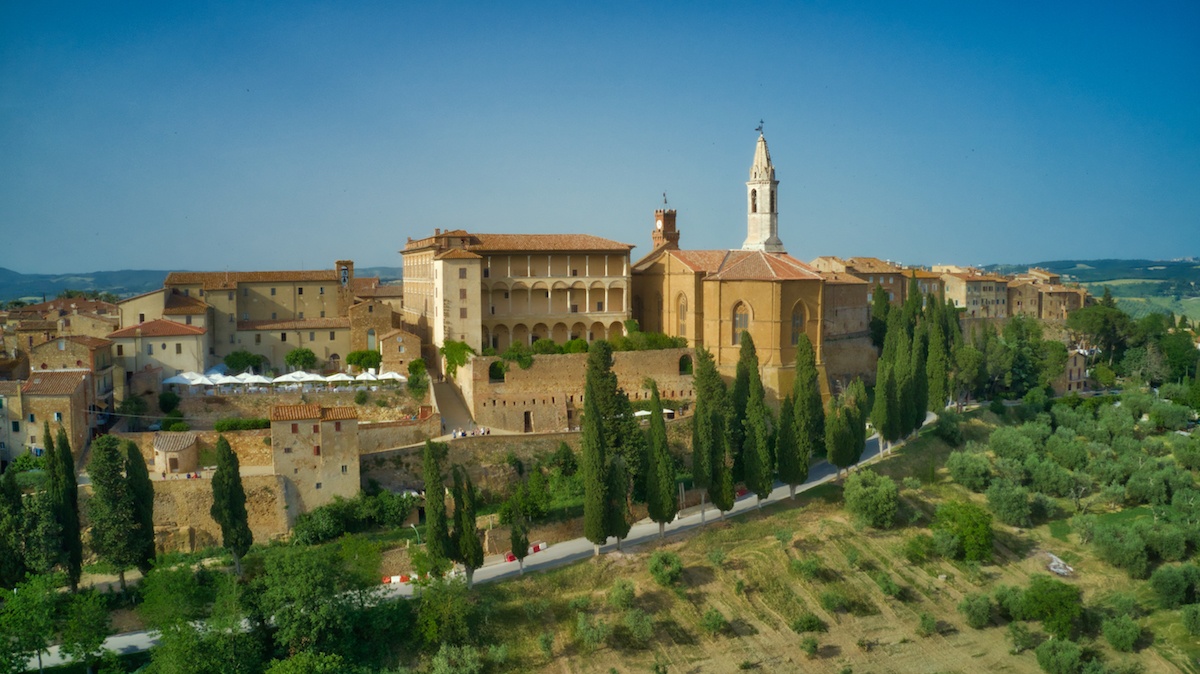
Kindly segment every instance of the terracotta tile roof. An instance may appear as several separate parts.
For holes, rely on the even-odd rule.
[[[434,259],[438,260],[453,259],[481,259],[481,256],[475,253],[459,248],[452,248],[435,255]]]
[[[56,343],[58,339],[62,339],[83,345],[91,350],[112,346],[113,342],[107,339],[81,335],[64,335],[64,336],[53,338],[37,345],[33,348],[38,348],[47,344]]]
[[[967,273],[965,272],[946,272],[941,276],[951,276],[966,281],[1002,282],[1007,283],[1008,279],[1004,277],[992,275]]]
[[[807,265],[785,253],[767,253],[760,251],[731,250],[727,252],[726,258],[718,271],[709,275],[705,280],[817,280],[821,278],[819,274]]]
[[[873,257],[854,257],[845,260],[848,270],[858,273],[902,273],[904,270],[893,264]]]
[[[158,288],[153,290],[119,300],[117,304],[119,305],[144,298],[157,293],[161,293],[165,292],[166,288]]]
[[[271,421],[279,421],[283,422],[315,420],[327,421],[350,420],[357,420],[357,411],[352,407],[341,406],[335,407],[322,407],[316,404],[305,404],[303,405],[276,405],[271,407],[270,416]]]
[[[173,289],[166,297],[163,310],[163,315],[196,315],[205,314],[210,306],[202,300],[185,295]]]
[[[365,298],[374,298],[403,297],[403,288],[402,284],[386,284],[372,288],[356,289],[355,294],[360,297]]]
[[[57,322],[49,320],[22,320],[16,325],[15,329],[19,331],[34,331],[57,330]]]
[[[309,330],[346,328],[350,327],[350,319],[346,317],[333,317],[331,318],[321,318],[286,320],[238,321],[237,330]]]
[[[408,331],[401,328],[396,328],[380,336],[380,340],[383,341],[391,338],[395,336],[400,336],[411,337],[416,339],[416,335]]]
[[[731,251],[725,250],[676,250],[669,253],[686,266],[693,271],[711,273],[719,270],[726,256]]]
[[[468,246],[470,250],[480,252],[535,251],[600,251],[629,252],[634,246],[591,235],[577,234],[476,234],[480,244]]]
[[[0,382],[0,395],[8,397],[16,396],[21,387],[21,382],[12,380],[4,380]]]
[[[203,327],[188,325],[165,319],[157,319],[115,331],[107,336],[111,339],[142,337],[162,337],[204,335],[207,331]]]
[[[332,284],[340,283],[340,271],[333,269],[318,270],[229,272],[170,272],[164,282],[164,286],[198,285],[206,290],[215,289],[235,289],[239,283],[296,282],[328,282]],[[379,279],[372,277],[352,278],[352,284],[363,282],[370,283],[372,279],[377,283]]]
[[[408,251],[415,250],[432,246],[443,245],[438,241],[448,238],[468,239],[468,243],[478,243],[478,238],[463,229],[457,229],[455,230],[447,230],[443,232],[439,231],[430,236],[419,239],[408,239],[403,250]]]
[[[63,298],[21,307],[22,312],[41,314],[54,314],[55,316],[77,312],[82,313],[93,313],[98,314],[113,313],[117,312],[117,305],[96,300],[91,300],[80,298]]]
[[[22,387],[22,392],[27,395],[71,395],[87,380],[88,370],[71,369],[67,370],[40,371],[34,372]]]
[[[825,281],[826,283],[844,285],[867,285],[867,281],[852,274],[841,272],[817,272]]]
[[[156,452],[175,453],[188,449],[196,444],[198,436],[195,432],[156,432],[153,439],[153,447]]]
[[[918,279],[941,279],[942,274],[923,269],[914,268],[904,270],[905,277],[914,276]]]

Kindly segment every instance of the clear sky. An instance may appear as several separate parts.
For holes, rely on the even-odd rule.
[[[345,257],[362,266],[399,266],[402,245],[439,227],[510,233],[573,232],[594,234],[636,245],[635,259],[648,251],[653,212],[666,192],[687,248],[738,248],[745,236],[745,185],[761,118],[780,182],[780,236],[796,257],[871,255],[915,264],[1021,262],[1068,258],[1200,256],[1200,3],[829,2],[677,3],[226,2],[67,3],[9,1],[0,6],[0,265],[23,273],[127,269],[322,269]]]

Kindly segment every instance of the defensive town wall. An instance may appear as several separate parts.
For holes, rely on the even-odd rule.
[[[154,481],[154,520],[158,552],[193,551],[222,545],[220,527],[211,517],[210,510],[213,502],[211,479],[171,479]],[[284,536],[288,531],[282,479],[276,476],[242,476],[250,528],[256,542],[266,542]],[[80,513],[87,513],[86,501],[91,498],[91,487],[85,484],[81,490]]]
[[[577,427],[582,408],[582,398],[585,380],[587,354],[534,355],[530,368],[522,369],[514,362],[509,363],[503,380],[492,380],[489,373],[491,365],[501,359],[495,357],[475,357],[457,371],[456,380],[477,425],[521,432],[555,432]],[[613,370],[620,386],[635,400],[649,399],[650,393],[642,384],[648,378],[656,379],[662,399],[693,400],[692,365],[694,357],[691,349],[680,348],[648,351],[626,351],[613,353]]]

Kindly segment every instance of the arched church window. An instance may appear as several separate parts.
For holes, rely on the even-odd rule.
[[[770,195],[770,213],[777,213],[776,193],[772,191]]]
[[[376,331],[372,328],[367,331],[367,349],[373,351],[377,349],[376,340]]]
[[[790,342],[792,346],[798,345],[800,336],[804,331],[804,309],[802,305],[798,303],[793,310],[791,318],[791,335]]]
[[[751,190],[751,213],[757,213],[757,190]]]
[[[678,323],[677,328],[677,336],[686,336],[687,314],[688,307],[686,295],[681,294],[678,299],[677,308],[677,319]]]
[[[745,303],[739,302],[733,307],[732,344],[739,345],[742,332],[748,330],[749,324],[749,309]]]

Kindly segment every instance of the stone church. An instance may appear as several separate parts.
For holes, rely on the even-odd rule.
[[[869,338],[869,289],[866,281],[848,273],[821,271],[787,253],[778,228],[778,182],[765,137],[759,133],[747,184],[747,236],[739,250],[682,250],[675,210],[656,210],[651,252],[633,265],[631,313],[643,329],[686,338],[690,346],[703,346],[711,351],[722,374],[734,375],[742,332],[747,330],[754,340],[768,397],[778,399],[791,390],[799,336],[806,333],[815,348],[823,394],[837,393],[855,377],[873,381],[876,355]]]

